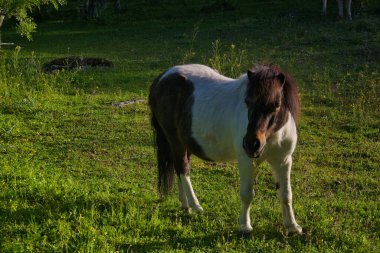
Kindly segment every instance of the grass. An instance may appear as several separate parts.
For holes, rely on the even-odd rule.
[[[177,14],[158,6],[146,7],[138,13],[153,14],[149,20],[132,16],[120,21],[103,24],[85,24],[78,21],[46,22],[40,24],[33,42],[20,41],[20,49],[1,48],[0,56],[0,252],[294,252],[379,252],[379,194],[380,136],[379,85],[380,19],[373,12],[365,11],[351,22],[319,18],[319,3],[308,4],[296,0],[289,5],[283,1],[244,3],[234,2],[237,8],[234,12],[190,14],[183,9]],[[261,166],[255,187],[256,194],[251,211],[254,233],[246,239],[238,233],[238,218],[240,207],[238,188],[238,174],[235,163],[207,163],[195,158],[192,173],[194,188],[205,210],[204,215],[191,215],[181,212],[175,191],[164,201],[160,201],[156,189],[156,170],[148,108],[145,102],[118,108],[111,103],[138,98],[146,98],[151,81],[161,72],[173,64],[196,62],[212,65],[226,75],[235,76],[259,62],[273,62],[290,72],[298,81],[302,102],[302,115],[298,126],[299,141],[294,158],[292,177],[294,206],[298,223],[310,230],[306,237],[287,237],[284,233],[279,205],[270,169],[267,165]],[[98,69],[49,75],[40,72],[41,63],[50,59],[67,55],[77,55],[107,57],[116,63],[114,69]],[[3,41],[19,41],[18,37],[9,30],[3,32]],[[298,11],[296,18],[286,15],[294,10]],[[373,0],[368,7],[380,8]]]

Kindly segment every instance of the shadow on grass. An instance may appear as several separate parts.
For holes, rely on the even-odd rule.
[[[247,234],[234,229],[233,231],[226,229],[220,232],[214,232],[203,235],[189,237],[185,236],[178,236],[176,230],[168,228],[164,232],[165,234],[170,235],[170,239],[163,241],[153,241],[141,243],[128,243],[116,245],[116,250],[130,252],[151,252],[159,250],[180,250],[191,251],[196,250],[217,251],[217,247],[229,244],[228,249],[234,249],[230,246],[236,244],[242,245],[242,248],[249,248],[250,241],[253,240],[254,244],[259,243],[273,241],[277,244],[294,246],[301,244],[306,244],[310,242],[309,238],[302,236],[296,236],[288,237],[270,227],[263,228],[255,227],[254,232]]]
[[[218,246],[223,248],[223,245],[230,245],[229,249],[242,245],[243,248],[250,247],[252,243],[255,244],[269,241],[275,244],[290,245],[307,244],[309,240],[306,236],[286,236],[278,227],[282,225],[277,224],[262,226],[253,225],[253,233],[244,233],[238,230],[238,225],[232,229],[229,225],[223,228],[218,228],[217,231],[205,232],[201,227],[198,235],[194,234],[194,230],[199,229],[200,223],[207,223],[206,220],[210,218],[207,213],[201,214],[190,214],[184,211],[179,213],[177,209],[171,208],[160,211],[160,216],[170,219],[173,224],[180,222],[182,226],[190,227],[188,228],[193,231],[189,234],[174,228],[174,225],[163,230],[161,240],[145,242],[127,243],[116,245],[115,250],[131,252],[151,252],[159,250],[178,250],[193,251],[195,250],[216,251]],[[154,231],[147,231],[143,234],[148,238],[154,237]]]

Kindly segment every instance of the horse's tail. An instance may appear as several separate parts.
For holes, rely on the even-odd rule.
[[[154,144],[156,151],[158,171],[158,182],[157,180],[158,191],[161,197],[163,197],[172,189],[175,172],[174,162],[171,149],[170,144],[165,134],[163,129],[159,123],[155,114],[154,115],[154,110],[157,106],[157,100],[156,102],[157,92],[157,87],[161,78],[166,72],[164,72],[154,80],[150,88],[149,99],[149,105],[151,109],[151,123],[154,129]]]
[[[173,183],[174,175],[175,173],[174,164],[171,152],[170,145],[165,135],[154,114],[152,114],[151,122],[154,129],[154,143],[156,150],[158,169],[158,190],[162,198],[171,190]]]

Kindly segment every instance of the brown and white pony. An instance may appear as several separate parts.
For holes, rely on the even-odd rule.
[[[175,66],[161,74],[153,83],[150,90],[149,103],[152,113],[152,124],[155,130],[155,142],[157,150],[158,172],[158,187],[161,194],[165,195],[170,189],[173,183],[175,172],[178,178],[179,198],[184,209],[190,208],[194,211],[203,211],[195,194],[190,181],[191,154],[193,154],[205,160],[216,161],[225,161],[238,160],[240,180],[240,193],[242,204],[242,209],[240,217],[240,228],[244,233],[252,230],[250,215],[250,205],[254,194],[253,190],[254,176],[258,169],[253,165],[254,159],[258,164],[266,160],[272,166],[281,205],[284,223],[288,233],[302,233],[302,229],[295,220],[292,205],[292,193],[290,183],[290,175],[292,163],[292,154],[295,148],[297,140],[296,126],[295,122],[299,113],[299,99],[294,80],[279,68],[274,66],[259,66],[249,71],[238,79],[232,79],[224,76],[204,65],[191,64],[187,65]]]
[[[342,19],[344,15],[343,14],[343,1],[344,1],[346,6],[347,18],[350,20],[352,20],[351,10],[352,0],[337,0],[338,6],[338,17]],[[323,8],[322,12],[325,17],[327,14],[327,0],[322,0],[323,4]]]

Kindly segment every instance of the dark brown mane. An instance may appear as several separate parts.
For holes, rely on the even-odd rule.
[[[274,95],[273,89],[275,88],[273,80],[277,78],[281,82],[283,83],[283,103],[288,111],[289,110],[293,118],[297,121],[300,111],[300,102],[299,98],[298,91],[295,80],[288,74],[282,70],[278,67],[273,65],[259,65],[253,69],[248,73],[250,82],[254,84],[248,86],[247,93],[247,97],[252,97],[253,92],[257,96],[264,98],[268,100],[272,100]]]

